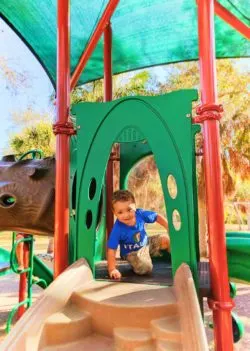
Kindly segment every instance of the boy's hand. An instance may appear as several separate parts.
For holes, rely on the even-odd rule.
[[[110,272],[109,271],[109,275],[111,279],[113,279],[117,280],[121,279],[122,276],[120,272],[118,271],[120,270],[114,269]]]

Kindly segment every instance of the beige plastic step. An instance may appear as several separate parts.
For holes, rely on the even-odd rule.
[[[157,341],[156,351],[183,351],[186,349],[184,348],[183,348],[181,343],[177,343],[169,341],[161,340],[159,341]]]
[[[152,343],[153,342],[151,333],[148,329],[136,328],[115,328],[114,331],[115,350],[124,351],[135,351],[138,347],[145,346]]]
[[[188,266],[184,264],[177,270],[174,280],[174,287],[168,287],[152,285],[101,281],[94,281],[91,271],[84,260],[79,260],[63,273],[47,288],[36,302],[17,323],[10,334],[1,345],[1,351],[72,351],[76,350],[93,351],[182,351],[208,351],[208,346],[201,314],[192,275]],[[180,326],[177,318],[177,314],[180,318]]]
[[[110,338],[93,333],[85,338],[77,341],[60,345],[58,345],[50,346],[39,349],[39,351],[114,351],[114,342],[112,338]]]
[[[182,335],[179,317],[179,315],[175,315],[177,316],[162,318],[157,320],[153,320],[151,323],[151,328],[153,337],[156,339],[162,339],[171,341],[176,342],[181,342]]]
[[[151,345],[144,346],[138,347],[133,351],[155,351],[156,349],[155,345],[153,344]]]
[[[86,336],[90,335],[92,331],[91,321],[91,317],[89,313],[81,311],[75,306],[70,304],[65,307],[62,311],[52,314],[45,322],[44,329],[41,338],[41,344],[52,345],[66,343],[75,341]]]
[[[103,335],[112,336],[114,328],[124,327],[137,328],[150,328],[150,324],[151,320],[178,314],[178,309],[173,288],[142,284],[107,282],[95,281],[74,292],[71,297],[71,302],[77,305],[83,310],[90,313],[92,318],[92,325],[94,330]],[[103,322],[105,318],[105,323]]]
[[[80,259],[69,267],[60,275],[50,285],[41,295],[33,305],[33,306],[26,311],[24,315],[16,324],[12,329],[10,334],[6,337],[1,345],[1,351],[15,351],[19,350],[24,351],[37,351],[41,345],[41,336],[46,320],[53,314],[62,311],[67,304],[68,304],[73,291],[85,283],[88,284],[88,282],[93,280],[92,272],[84,259]]]

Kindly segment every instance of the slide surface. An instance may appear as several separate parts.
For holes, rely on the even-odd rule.
[[[36,256],[34,256],[34,260],[33,275],[39,278],[39,279],[43,279],[46,283],[48,287],[49,286],[53,280],[53,272],[48,267],[45,263]],[[43,288],[44,288],[44,284],[41,284],[39,283],[37,284]]]
[[[230,278],[234,278],[246,282],[250,283],[250,232],[228,232],[226,235],[227,250],[228,260],[229,274]]]
[[[41,296],[17,323],[2,345],[1,351],[28,350],[50,351],[54,350],[117,351],[125,350],[132,351],[181,350],[190,351],[208,351],[208,347],[201,314],[192,276],[189,267],[184,264],[179,268],[175,276],[173,287],[94,280],[91,271],[85,261],[81,259],[73,264],[64,272],[43,292]]]
[[[45,281],[47,286],[53,281],[53,272],[49,269],[47,265],[42,262],[44,261],[40,260],[37,256],[34,256],[34,260],[33,275]],[[13,272],[10,266],[10,252],[4,248],[0,248],[0,277],[8,274],[13,273]],[[37,284],[43,288],[45,287],[43,283],[39,284],[41,283]]]
[[[0,277],[11,273],[12,271],[10,265],[10,252],[7,250],[3,248],[0,248]]]

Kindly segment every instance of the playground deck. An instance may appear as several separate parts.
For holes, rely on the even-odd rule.
[[[133,283],[140,284],[156,284],[161,285],[172,286],[173,284],[172,270],[170,264],[162,261],[154,262],[153,272],[149,275],[139,276],[133,273],[130,265],[125,261],[119,260],[117,266],[117,267],[122,274],[121,282]],[[205,297],[209,296],[210,289],[210,285],[209,266],[208,262],[200,262],[199,267],[199,274],[200,288],[202,296]],[[96,266],[96,279],[101,280],[110,280],[108,276],[107,265],[107,261],[100,261]]]

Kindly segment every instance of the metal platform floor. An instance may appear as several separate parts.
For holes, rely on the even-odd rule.
[[[117,268],[122,273],[122,278],[117,282],[124,282],[142,284],[153,284],[160,285],[169,286],[173,285],[173,281],[171,264],[161,261],[153,261],[153,271],[151,274],[140,276],[135,274],[132,269],[130,265],[127,261],[117,260]],[[205,297],[209,296],[210,292],[210,286],[209,263],[207,262],[199,262],[199,281],[201,296]],[[97,280],[110,280],[107,269],[107,261],[101,261],[95,264],[95,276]]]

